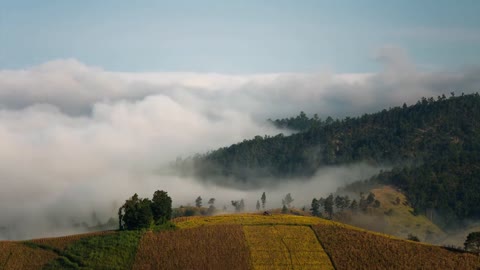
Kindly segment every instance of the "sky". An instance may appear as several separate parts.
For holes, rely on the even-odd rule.
[[[103,221],[115,216],[121,203],[135,192],[142,197],[150,197],[155,190],[164,189],[172,196],[174,206],[192,204],[197,196],[217,198],[219,206],[243,198],[250,210],[264,190],[269,194],[270,207],[281,207],[281,196],[291,193],[298,207],[308,204],[311,198],[325,196],[346,183],[370,177],[381,169],[361,162],[347,166],[321,168],[311,179],[280,181],[267,179],[268,186],[240,186],[229,183],[206,183],[194,178],[182,178],[171,172],[168,165],[177,158],[207,152],[260,135],[291,134],[289,130],[278,130],[265,120],[294,116],[303,111],[310,115],[317,113],[321,118],[357,116],[404,104],[411,105],[423,97],[476,92],[480,90],[480,31],[480,1],[207,1],[47,1],[0,0],[0,239],[26,239],[79,232],[72,224],[91,220],[93,211]]]
[[[40,64],[55,59],[73,58],[83,63],[115,71],[141,72],[150,71],[171,71],[239,73],[316,72],[325,70],[344,73],[377,71],[381,68],[375,60],[376,51],[385,46],[396,46],[404,48],[423,69],[460,68],[477,64],[480,60],[477,49],[480,45],[480,2],[473,0],[452,1],[444,0],[402,1],[329,1],[307,0],[297,1],[273,0],[217,1],[213,0],[197,1],[141,1],[105,0],[64,1],[54,0],[35,1],[19,0],[12,1],[0,0],[0,69],[18,69]]]

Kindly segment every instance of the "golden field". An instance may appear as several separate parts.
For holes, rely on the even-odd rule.
[[[301,216],[282,214],[262,215],[264,214],[230,214],[228,215],[223,215],[204,217],[199,216],[178,218],[173,220],[176,226],[180,228],[189,228],[206,225],[219,224],[228,224],[251,225],[314,225],[324,221],[320,218],[309,216]]]
[[[316,238],[315,234],[309,226],[272,225],[258,226],[244,226],[246,240],[250,250],[253,269],[333,269],[331,262]]]

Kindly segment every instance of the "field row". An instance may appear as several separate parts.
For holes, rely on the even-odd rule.
[[[476,269],[480,268],[480,257],[467,253],[452,252],[441,247],[424,244],[416,243],[404,240],[392,238],[360,230],[350,228],[350,226],[341,226],[333,224],[320,224],[313,227],[327,252],[334,262],[337,269],[390,269],[394,268],[401,269]]]
[[[326,221],[316,217],[306,216],[299,216],[275,214],[270,216],[259,214],[232,214],[228,215],[222,215],[207,217],[202,217],[198,216],[192,217],[186,217],[178,218],[173,220],[177,227],[182,228],[190,228],[204,225],[227,224],[252,225],[268,225],[272,224],[287,225],[313,225]]]
[[[250,261],[249,252],[245,240],[243,231],[241,225],[214,225],[174,231],[167,231],[156,233],[150,232],[146,233],[140,242],[133,268],[137,270],[156,269],[250,269]]]
[[[334,269],[327,255],[323,250],[311,228],[307,226],[294,226],[276,225],[274,226],[244,226],[244,230],[247,243],[250,249],[252,264],[254,269]]]

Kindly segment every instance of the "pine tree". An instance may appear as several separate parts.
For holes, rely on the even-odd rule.
[[[200,195],[195,201],[196,208],[197,206],[198,208],[202,207],[202,199]]]
[[[265,209],[266,199],[266,195],[264,191],[261,197],[262,207],[264,209]]]

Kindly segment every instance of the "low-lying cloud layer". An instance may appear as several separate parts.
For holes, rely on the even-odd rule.
[[[182,73],[132,73],[110,72],[94,67],[87,66],[75,60],[57,60],[23,70],[0,70],[0,238],[7,236],[1,232],[8,230],[8,238],[28,238],[67,232],[68,224],[90,216],[94,210],[103,217],[113,216],[122,200],[136,192],[148,197],[157,189],[166,189],[172,196],[176,205],[192,202],[195,197],[209,191],[231,195],[226,196],[251,198],[242,192],[213,186],[203,186],[193,179],[183,179],[162,175],[159,168],[178,157],[210,150],[259,135],[282,132],[266,124],[265,119],[296,115],[302,110],[310,114],[317,113],[323,118],[327,116],[353,116],[405,103],[411,104],[420,98],[447,94],[453,91],[469,93],[480,89],[480,69],[468,69],[456,72],[420,72],[401,50],[391,48],[380,51],[378,59],[384,66],[381,72],[370,74],[279,74],[237,75]],[[327,181],[320,173],[309,184],[307,191]],[[334,191],[338,185],[319,187],[318,196]],[[292,184],[284,189],[305,190]]]

